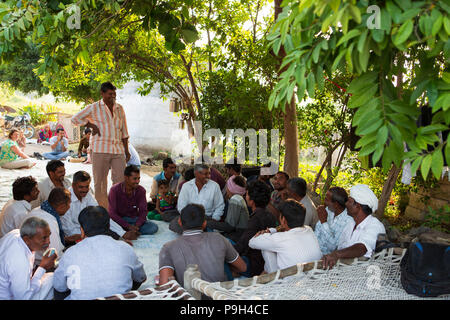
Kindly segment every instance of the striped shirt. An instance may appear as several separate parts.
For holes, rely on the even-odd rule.
[[[125,151],[122,140],[129,137],[124,109],[120,104],[115,103],[113,109],[113,116],[108,107],[103,100],[101,100],[87,106],[82,110],[73,116],[71,120],[74,125],[85,125],[88,121],[96,125],[99,129],[101,136],[97,135],[91,135],[90,144],[92,151],[96,153],[121,154],[125,154]]]

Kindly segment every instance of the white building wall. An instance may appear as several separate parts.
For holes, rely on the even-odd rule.
[[[146,96],[141,96],[137,91],[140,84],[136,82],[128,82],[123,89],[117,89],[117,102],[123,106],[126,114],[130,141],[137,149],[146,150],[159,151],[157,150],[171,151],[182,142],[187,144],[189,142],[187,129],[179,130],[179,124],[180,120],[176,113],[169,112],[169,100],[164,101],[160,98],[158,85],[157,84],[150,94]]]

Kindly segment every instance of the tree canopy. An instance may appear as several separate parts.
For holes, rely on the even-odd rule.
[[[89,102],[96,98],[100,82],[109,80],[120,86],[129,80],[135,80],[141,83],[140,93],[146,95],[157,82],[164,97],[174,96],[183,101],[189,115],[188,126],[194,120],[203,118],[201,97],[206,87],[210,88],[214,77],[223,74],[229,74],[238,81],[252,83],[253,96],[270,89],[276,74],[264,39],[272,22],[270,17],[263,16],[262,10],[268,0],[251,1],[247,0],[239,1],[212,0],[208,1],[112,1],[108,0],[70,1],[22,1],[20,7],[16,1],[8,1],[0,6],[0,17],[2,21],[0,29],[0,53],[3,61],[11,59],[31,42],[39,47],[41,57],[35,70],[45,85],[56,95],[67,96],[79,102]],[[79,29],[73,26],[73,16],[79,16]],[[241,88],[235,86],[236,91],[229,94],[236,96]],[[268,113],[262,112],[267,120],[272,116]],[[267,104],[268,94],[261,103]],[[247,104],[250,109],[254,105]],[[210,101],[205,98],[204,103]]]
[[[365,0],[316,0],[286,0],[282,3],[284,8],[269,36],[273,50],[277,55],[282,45],[286,53],[280,69],[285,69],[273,91],[269,101],[269,107],[284,107],[296,92],[300,101],[306,96],[314,97],[316,89],[323,90],[325,77],[332,79],[336,71],[352,73],[353,79],[348,88],[351,95],[348,106],[356,111],[352,123],[356,128],[356,134],[361,137],[357,144],[360,156],[371,156],[373,163],[377,163],[381,158],[383,167],[387,171],[394,165],[401,168],[403,160],[412,163],[413,174],[419,169],[424,178],[432,171],[435,177],[440,177],[444,161],[444,151],[448,163],[450,159],[450,143],[447,137],[442,137],[441,133],[449,130],[450,118],[450,74],[448,64],[450,57],[450,18],[450,5],[445,1],[431,1],[390,0],[375,3]],[[370,4],[376,4],[380,10],[380,29],[368,27],[374,14],[367,11]],[[424,106],[432,107],[432,121],[419,127],[416,124]]]

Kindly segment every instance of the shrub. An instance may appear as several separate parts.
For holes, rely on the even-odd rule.
[[[47,115],[47,113],[57,112],[60,110],[56,106],[50,105],[44,105],[30,104],[18,110],[19,115],[24,115],[22,114],[28,113],[31,117],[31,122],[33,126],[37,126],[43,124],[47,122],[57,122],[57,115]]]

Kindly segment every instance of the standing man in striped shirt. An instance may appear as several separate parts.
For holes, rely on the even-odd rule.
[[[73,116],[71,120],[74,125],[83,125],[92,129],[90,144],[92,152],[93,176],[94,180],[95,196],[98,203],[105,208],[108,209],[107,186],[107,178],[110,168],[113,184],[119,183],[123,181],[123,173],[127,163],[130,158],[130,153],[128,149],[128,137],[129,139],[125,114],[123,107],[116,102],[116,88],[111,82],[106,82],[101,85],[101,92],[102,100],[96,102],[87,106],[77,114]]]

